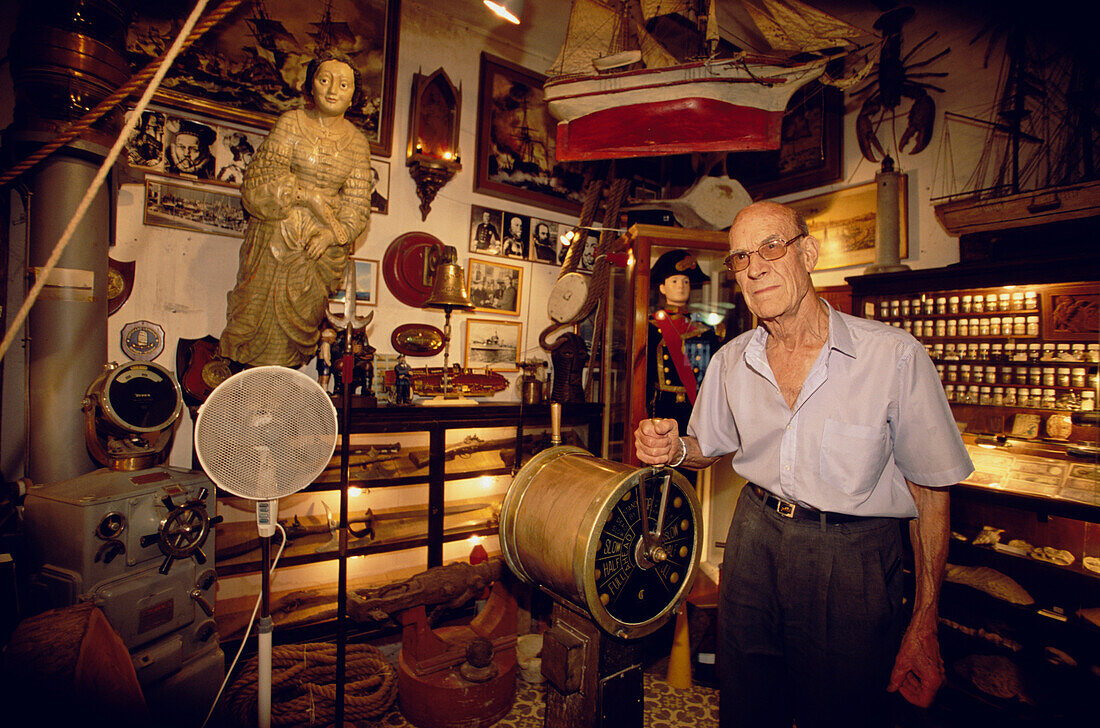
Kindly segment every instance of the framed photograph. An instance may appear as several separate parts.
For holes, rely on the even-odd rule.
[[[530,218],[518,214],[505,212],[502,233],[502,256],[522,260],[526,260],[529,243]]]
[[[145,182],[144,224],[235,237],[243,237],[246,223],[246,216],[241,201],[239,189],[229,186],[207,185],[148,175]]]
[[[155,97],[158,103],[221,119],[269,129],[278,115],[300,106],[306,67],[314,55],[319,38],[335,38],[333,45],[350,56],[359,72],[364,89],[362,104],[348,111],[347,117],[365,132],[376,155],[391,156],[400,0],[336,0],[304,6],[295,0],[267,0],[262,3],[243,3],[176,60]],[[128,30],[127,45],[134,68],[144,67],[169,47],[191,7],[183,4],[148,3],[141,6]]]
[[[487,255],[501,255],[501,233],[503,221],[503,211],[472,205],[471,210],[471,218],[469,252]]]
[[[371,211],[383,215],[388,214],[388,207],[390,172],[390,162],[372,158],[371,163],[371,168],[374,179],[374,188],[371,198]]]
[[[839,180],[841,176],[843,95],[840,90],[814,81],[801,88],[790,99],[782,122],[781,145],[778,150],[755,152],[741,152],[727,156],[728,173],[742,183],[755,201],[822,186]]]
[[[558,243],[558,223],[534,218],[530,222],[530,232],[527,259],[534,262],[556,265],[556,247]]]
[[[477,259],[472,257],[468,260],[467,289],[475,311],[514,315],[518,315],[521,297],[523,268],[517,266]]]
[[[877,187],[874,181],[859,185],[787,203],[804,215],[810,232],[821,244],[817,270],[822,270],[874,263],[875,257],[877,198]],[[903,175],[899,198],[900,256],[903,260],[908,255],[907,234],[907,182]]]
[[[1041,297],[1042,322],[1044,338],[1049,340],[1068,341],[1100,341],[1100,296],[1097,295],[1095,285],[1080,285],[1055,286]]]
[[[557,122],[548,112],[542,88],[545,77],[482,52],[478,101],[476,160],[474,192],[578,215],[582,200],[583,176],[577,164],[560,164],[555,161],[556,131]]]
[[[379,263],[375,260],[350,258],[349,263],[355,266],[355,296],[357,304],[376,306],[378,299],[378,281]],[[346,297],[346,289],[341,289],[329,298],[330,302],[343,302]]]
[[[518,371],[519,354],[521,350],[521,323],[486,319],[466,319],[466,345],[464,366],[468,369],[488,368],[503,372]]]

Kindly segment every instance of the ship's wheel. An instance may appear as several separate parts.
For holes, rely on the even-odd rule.
[[[157,571],[163,574],[167,574],[175,560],[191,557],[200,565],[206,563],[207,558],[201,549],[214,526],[222,521],[222,516],[209,516],[206,507],[207,488],[202,488],[198,495],[177,507],[170,496],[163,497],[162,502],[169,512],[161,522],[156,533],[143,536],[140,541],[142,547],[147,547],[155,543],[166,557]]]

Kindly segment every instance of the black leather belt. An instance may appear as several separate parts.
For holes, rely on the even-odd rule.
[[[766,508],[774,511],[780,515],[787,518],[820,522],[823,515],[826,523],[839,524],[865,520],[865,517],[855,515],[821,511],[781,499],[754,483],[747,483],[748,487],[763,501]]]

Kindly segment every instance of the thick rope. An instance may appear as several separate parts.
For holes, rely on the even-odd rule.
[[[601,372],[605,368],[603,344],[608,312],[606,300],[610,292],[609,287],[611,264],[607,257],[619,233],[606,230],[601,232],[593,274],[593,280],[582,312],[586,318],[599,302],[604,302],[598,309],[592,340],[592,350],[590,354],[590,371],[595,370],[595,364],[599,361]],[[605,207],[603,226],[607,228],[616,227],[620,208],[626,197],[629,187],[628,180],[614,177]],[[586,384],[586,401],[599,401],[599,393],[595,391],[595,378],[590,376]]]
[[[324,726],[332,724],[335,716],[336,680],[336,645],[332,643],[307,643],[275,647],[272,652],[271,701],[271,726],[291,728],[299,726]],[[344,694],[346,719],[357,720],[376,718],[389,711],[397,697],[397,672],[376,647],[363,644],[346,645],[345,666],[347,677]],[[243,664],[240,674],[227,691],[227,704],[241,725],[255,726],[257,715],[257,659],[254,657]]]
[[[189,38],[209,0],[198,0],[194,9],[183,25],[179,34],[165,55],[163,61],[152,71],[152,79],[97,172],[68,225],[38,275],[36,281],[13,320],[0,344],[0,361],[4,358],[34,304],[44,288],[87,211],[137,124],[142,112],[148,105],[155,91],[176,57],[182,52],[185,41]],[[219,20],[241,0],[231,0],[212,14]],[[95,108],[103,107],[110,99],[117,99],[115,104],[130,94],[128,90],[120,96],[121,89]],[[53,145],[55,149],[64,143],[56,140],[46,147]],[[41,154],[45,147],[29,159]],[[144,69],[139,75],[146,78]],[[89,118],[93,111],[84,118]]]

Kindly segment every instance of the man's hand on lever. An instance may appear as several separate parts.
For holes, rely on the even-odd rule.
[[[706,467],[718,459],[704,457],[695,438],[688,436],[680,436],[677,422],[673,419],[647,419],[641,421],[635,432],[635,453],[639,460],[645,464],[659,466],[663,465],[680,466],[697,469]]]

